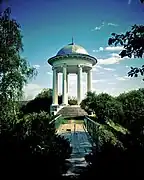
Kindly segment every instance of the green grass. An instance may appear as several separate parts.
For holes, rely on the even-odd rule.
[[[128,130],[121,126],[120,124],[116,123],[115,123],[111,120],[110,120],[106,122],[107,125],[111,127],[115,130],[124,134],[128,133]]]
[[[94,141],[96,142],[100,142],[100,144],[104,144],[102,143],[110,141],[113,144],[120,144],[118,145],[123,146],[121,142],[120,142],[118,138],[121,133],[124,134],[129,133],[128,130],[123,127],[117,123],[115,123],[111,120],[104,122],[106,123],[101,123],[96,121],[96,118],[92,117],[89,118],[95,121],[95,128],[96,130],[93,134],[93,130],[91,129],[88,130],[92,132],[90,132]]]
[[[61,124],[67,124],[68,122],[68,120],[63,118],[60,118],[56,120],[55,124],[55,128],[58,129]]]
[[[74,120],[74,123],[79,124],[83,124],[84,122],[84,120]]]

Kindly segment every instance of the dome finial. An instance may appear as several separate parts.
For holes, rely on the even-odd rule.
[[[72,35],[72,45],[74,45],[74,39]]]

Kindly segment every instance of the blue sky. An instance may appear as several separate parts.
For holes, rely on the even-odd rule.
[[[94,67],[93,74],[93,88],[97,93],[106,92],[113,95],[117,95],[122,92],[142,87],[144,86],[144,82],[142,82],[142,78],[127,78],[127,73],[131,66],[140,66],[143,64],[142,59],[121,59],[118,55],[121,49],[121,47],[114,48],[114,47],[109,48],[107,43],[111,33],[113,32],[120,33],[130,29],[130,26],[134,24],[144,24],[144,5],[140,5],[139,0],[95,0],[32,0],[9,0],[9,4],[12,8],[12,17],[16,19],[20,23],[22,30],[24,49],[23,56],[26,57],[30,64],[38,68],[38,74],[36,78],[30,82],[24,89],[26,94],[26,98],[31,99],[44,88],[52,88],[52,75],[51,66],[47,64],[47,59],[55,55],[59,49],[71,42],[71,37],[74,36],[75,43],[84,47],[90,55],[94,56],[98,59],[98,63],[96,67]],[[74,76],[70,76],[69,91],[69,95],[76,96],[76,77]],[[83,97],[86,91],[86,78],[83,74]],[[59,85],[59,93],[61,93],[61,84]],[[61,74],[60,76],[60,83],[61,83]]]

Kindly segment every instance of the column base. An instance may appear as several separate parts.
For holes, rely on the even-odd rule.
[[[82,101],[78,101],[77,103],[80,107],[81,102]]]
[[[56,115],[57,112],[59,107],[59,104],[52,104],[50,108],[50,114],[52,115]]]
[[[61,106],[68,106],[68,104],[64,103],[62,103]]]

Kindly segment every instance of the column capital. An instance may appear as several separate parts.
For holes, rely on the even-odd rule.
[[[92,72],[92,67],[91,69],[89,69],[85,72],[87,73]]]
[[[77,65],[78,68],[82,68],[84,66],[82,65]]]
[[[65,62],[62,67],[67,67],[67,64]]]
[[[60,66],[61,68],[66,67],[67,67],[67,64],[65,63]]]
[[[53,72],[55,69],[56,71],[56,67],[52,67]]]

